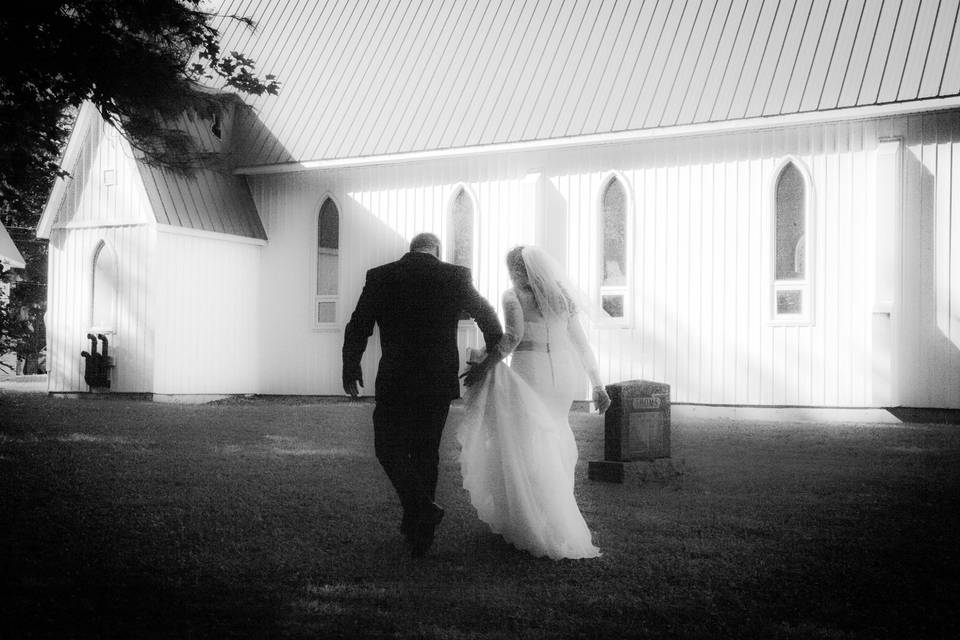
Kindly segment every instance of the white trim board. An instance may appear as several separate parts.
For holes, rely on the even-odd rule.
[[[159,232],[173,235],[177,235],[244,244],[249,244],[259,246],[265,246],[268,242],[265,240],[243,236],[190,228],[188,227],[181,227],[157,223],[156,227]]]
[[[153,393],[151,396],[152,402],[174,404],[187,404],[191,405],[198,404],[205,404],[222,400],[234,397],[243,397],[242,394],[173,394]]]
[[[881,424],[903,424],[901,420],[883,408],[867,408],[793,407],[730,406],[681,404],[671,404],[671,420],[723,419],[735,421],[786,423],[796,422],[801,423],[858,423]]]
[[[96,111],[92,104],[84,101],[80,109],[65,147],[59,167],[71,174],[77,162],[86,140],[87,129]],[[72,180],[72,176],[57,177],[51,190],[37,227],[36,237],[47,239],[65,196],[68,183]]]
[[[58,224],[53,226],[51,230],[64,230],[79,229],[102,228],[127,227],[144,226],[150,226],[154,224],[152,221],[134,220],[110,220],[102,221],[92,220],[94,221],[74,222],[70,222],[66,224]]]

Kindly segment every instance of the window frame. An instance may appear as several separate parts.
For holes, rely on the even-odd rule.
[[[453,207],[457,197],[461,190],[465,193],[470,202],[472,211],[471,240],[471,264],[462,266],[469,266],[471,273],[476,272],[479,252],[478,245],[478,236],[479,210],[478,203],[471,189],[465,183],[457,183],[452,189],[447,199],[444,217],[445,226],[442,257],[446,263],[457,264],[452,260],[455,247],[455,228],[453,222]]]
[[[104,334],[115,334],[118,321],[119,285],[119,277],[120,271],[117,253],[106,239],[101,238],[96,243],[89,263],[90,267],[89,277],[90,295],[88,309],[88,322],[89,332]],[[113,293],[111,303],[112,308],[110,312],[111,323],[107,325],[96,323],[97,266],[103,252],[108,252],[113,268]]]
[[[605,315],[600,321],[602,326],[611,327],[630,328],[633,324],[633,295],[635,279],[634,272],[634,224],[635,200],[631,184],[620,171],[608,171],[602,178],[595,197],[597,248],[597,276],[594,280],[595,296],[599,309],[603,312],[603,297],[607,295],[622,295],[624,316],[616,317]],[[604,260],[604,197],[609,185],[616,180],[624,191],[624,244],[625,284],[616,286],[603,286],[603,276],[605,267]]]
[[[313,223],[314,227],[312,239],[313,245],[313,267],[311,279],[311,289],[313,302],[311,311],[312,325],[314,331],[340,331],[342,279],[341,258],[343,219],[343,210],[338,199],[334,197],[332,193],[327,192],[319,200],[319,204],[314,208],[315,213]],[[324,206],[329,199],[336,208],[338,236],[337,249],[321,248],[319,244],[320,238],[320,221]],[[337,256],[337,281],[335,294],[321,294],[317,293],[319,264],[321,254]],[[319,318],[319,305],[324,302],[334,302],[334,320],[329,322],[321,322]]]
[[[455,246],[455,228],[453,222],[453,207],[459,193],[463,191],[470,203],[472,212],[471,239],[471,265],[459,265],[469,267],[473,284],[477,286],[477,280],[479,249],[479,221],[480,217],[478,201],[473,192],[467,184],[460,182],[454,185],[447,198],[443,219],[444,228],[442,244],[441,259],[451,264],[458,264],[453,261]],[[460,326],[470,325],[474,321],[467,314],[459,319]]]
[[[815,213],[816,194],[811,175],[807,166],[801,159],[793,155],[786,155],[778,161],[770,175],[768,187],[769,229],[768,239],[764,249],[767,254],[766,264],[769,271],[767,279],[769,299],[767,303],[768,321],[769,326],[811,326],[815,324],[815,248],[816,244]],[[780,178],[787,167],[792,164],[801,176],[804,192],[803,214],[804,226],[803,242],[805,275],[803,279],[777,280],[777,225],[778,221],[777,196],[777,188]],[[796,314],[778,312],[777,307],[778,294],[786,291],[800,291],[802,303],[801,312]]]

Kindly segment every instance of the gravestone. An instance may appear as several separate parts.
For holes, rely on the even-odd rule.
[[[604,460],[588,462],[588,477],[593,480],[623,483],[626,462],[652,462],[658,459],[670,457],[670,386],[664,383],[641,380],[632,380],[607,385],[606,389],[611,399],[611,405],[605,413]]]

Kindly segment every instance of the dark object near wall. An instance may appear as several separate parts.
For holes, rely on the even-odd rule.
[[[82,351],[81,356],[85,359],[84,377],[85,381],[91,388],[110,389],[110,370],[113,366],[113,360],[108,353],[109,346],[107,338],[102,334],[95,335],[90,333],[86,336],[91,342],[90,351]],[[98,352],[98,339],[102,344],[102,352]]]

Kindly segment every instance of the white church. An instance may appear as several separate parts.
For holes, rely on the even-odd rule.
[[[89,348],[88,332],[109,337],[111,391],[171,397],[241,394],[342,395],[340,348],[367,269],[400,257],[415,233],[431,230],[445,240],[445,259],[471,266],[477,288],[496,306],[509,283],[503,257],[515,244],[541,244],[609,316],[587,327],[606,382],[643,378],[670,384],[673,403],[751,406],[960,408],[960,0],[659,0],[502,2],[490,0],[372,1],[225,0],[218,13],[250,16],[257,28],[223,21],[224,51],[240,50],[282,81],[281,91],[189,123],[204,148],[229,152],[231,172],[204,171],[189,179],[147,165],[89,104],[82,109],[61,163],[71,175],[54,186],[37,232],[49,240],[48,367],[50,393],[88,392],[81,351]],[[379,354],[375,334],[363,362],[370,395]],[[463,349],[479,340],[472,320],[459,327]]]

